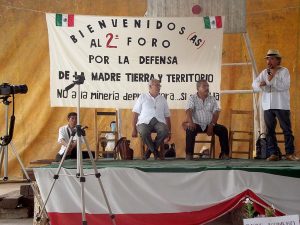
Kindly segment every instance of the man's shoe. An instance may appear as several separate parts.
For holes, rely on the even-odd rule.
[[[148,148],[144,154],[143,159],[146,160],[150,157],[151,153],[151,152]]]
[[[229,154],[223,153],[221,152],[219,156],[219,159],[229,160],[230,158]]]
[[[160,153],[156,150],[153,151],[154,158],[155,160],[160,159],[159,154]]]
[[[193,160],[193,155],[189,154],[187,154],[185,158],[185,160]]]
[[[221,159],[225,160],[229,160],[230,158],[228,154],[223,154],[221,157]]]
[[[287,155],[286,156],[286,160],[291,161],[299,161],[300,159],[300,158],[299,158],[293,154],[289,154]]]
[[[278,161],[279,160],[279,156],[273,154],[265,160],[269,161]]]

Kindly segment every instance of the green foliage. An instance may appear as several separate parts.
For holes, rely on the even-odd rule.
[[[246,218],[253,218],[258,215],[254,208],[253,203],[249,198],[246,198],[245,202],[244,200],[243,211],[243,217]],[[265,208],[265,215],[261,215],[267,217],[272,217],[276,216],[275,211],[275,209],[273,205],[270,207]]]
[[[272,217],[276,216],[275,213],[275,209],[273,205],[271,206],[273,207],[269,207],[265,208],[265,216],[268,217]]]
[[[243,210],[244,218],[253,218],[255,213],[255,210],[253,206],[253,202],[249,200],[251,199],[247,198],[243,207]]]

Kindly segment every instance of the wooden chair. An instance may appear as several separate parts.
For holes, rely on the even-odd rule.
[[[203,147],[205,143],[206,144],[209,144],[209,152],[210,158],[215,158],[215,134],[214,134],[211,136],[209,136],[205,133],[197,133],[197,135],[195,141],[194,155],[198,155],[200,158],[202,155],[203,154],[199,152],[201,151],[195,152],[195,150],[197,145],[200,144],[201,146],[199,147]],[[186,130],[186,122],[183,122],[182,125],[183,129]]]
[[[195,142],[194,155],[199,155],[200,158],[202,155],[203,154],[199,152],[201,151],[195,152],[196,148],[196,147],[199,143],[202,147],[206,145],[203,144],[209,144],[209,152],[210,158],[215,158],[215,134],[214,134],[211,136],[209,136],[205,133],[197,133],[196,139]],[[199,137],[200,135],[200,139]]]
[[[114,156],[114,152],[105,150],[106,145],[108,141],[114,141],[116,145],[118,138],[118,118],[117,111],[106,112],[100,111],[95,110],[95,124],[96,142],[96,146],[95,159],[97,160],[99,156],[103,157],[107,157],[111,155],[113,158]],[[116,123],[116,127],[115,131],[107,130],[104,129],[102,125],[100,129],[98,119],[99,121],[100,117],[107,117],[106,120],[110,117],[109,123],[114,120]],[[114,138],[113,139],[109,139],[105,138],[106,134],[113,134]]]
[[[253,158],[253,111],[241,110],[232,110],[231,108],[230,113],[230,117],[229,136],[230,156],[230,158],[232,158],[232,154],[238,154],[247,155],[249,159]],[[234,147],[234,142],[243,142],[248,144],[248,149],[244,150],[239,149],[235,150]]]

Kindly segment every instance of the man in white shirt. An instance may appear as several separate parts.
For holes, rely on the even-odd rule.
[[[221,149],[221,153],[219,158],[224,159],[229,159],[229,152],[228,131],[226,127],[217,123],[219,116],[220,109],[215,98],[213,96],[209,96],[209,83],[205,80],[199,80],[196,85],[197,89],[197,93],[190,96],[186,108],[186,120],[183,124],[183,127],[186,131],[186,160],[192,160],[194,152],[195,140],[197,133],[207,133],[208,136],[212,136],[214,132],[219,138]]]
[[[154,155],[154,159],[159,159],[158,149],[161,144],[168,137],[170,138],[171,125],[170,116],[170,111],[166,99],[160,95],[160,81],[156,79],[152,79],[149,83],[149,92],[140,95],[138,99],[133,108],[133,117],[132,126],[133,128],[132,133],[132,137],[137,137],[138,132],[140,134],[142,139],[148,148],[144,155],[144,159],[147,160],[150,156],[152,152]],[[153,142],[151,135],[151,132],[155,132],[158,134]]]
[[[77,113],[75,112],[70,112],[67,117],[68,120],[68,124],[59,128],[58,142],[61,146],[59,151],[57,155],[56,156],[56,161],[60,161],[62,158],[65,151],[69,151],[68,152],[66,158],[67,159],[73,159],[77,158],[77,147],[76,134],[74,137],[72,141],[72,144],[71,142],[68,150],[67,149],[67,146],[68,144],[73,132],[75,132],[75,130],[77,123]]]
[[[61,161],[62,158],[65,151],[67,151],[67,154],[65,159],[76,159],[77,157],[77,136],[75,135],[68,149],[67,150],[67,146],[71,137],[75,131],[76,130],[77,120],[77,113],[75,112],[69,112],[67,116],[68,124],[59,128],[58,141],[58,142],[61,146],[59,151],[56,156],[56,161]],[[82,151],[82,158],[84,159],[89,158],[88,152],[86,151]],[[94,156],[94,152],[92,152],[93,157]],[[83,142],[82,140],[81,143]]]
[[[266,125],[267,133],[267,147],[270,153],[270,157],[266,160],[271,161],[275,161],[279,160],[279,150],[275,130],[277,122],[276,119],[277,118],[279,122],[284,134],[286,157],[287,160],[296,161],[300,159],[294,155],[294,149],[295,151],[294,142],[294,138],[291,127],[290,114],[290,95],[289,91],[290,87],[290,75],[288,69],[284,67],[280,66],[281,62],[281,56],[278,50],[270,49],[267,53],[265,58],[267,62],[267,68],[263,70],[253,82],[252,86],[254,90],[258,90],[262,91],[262,107],[264,111],[264,120]]]

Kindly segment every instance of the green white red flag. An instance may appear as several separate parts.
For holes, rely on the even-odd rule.
[[[56,14],[56,26],[70,27],[74,27],[74,14]]]
[[[203,17],[204,21],[205,29],[211,29],[222,28],[222,17],[220,16],[205,16],[207,17]]]

